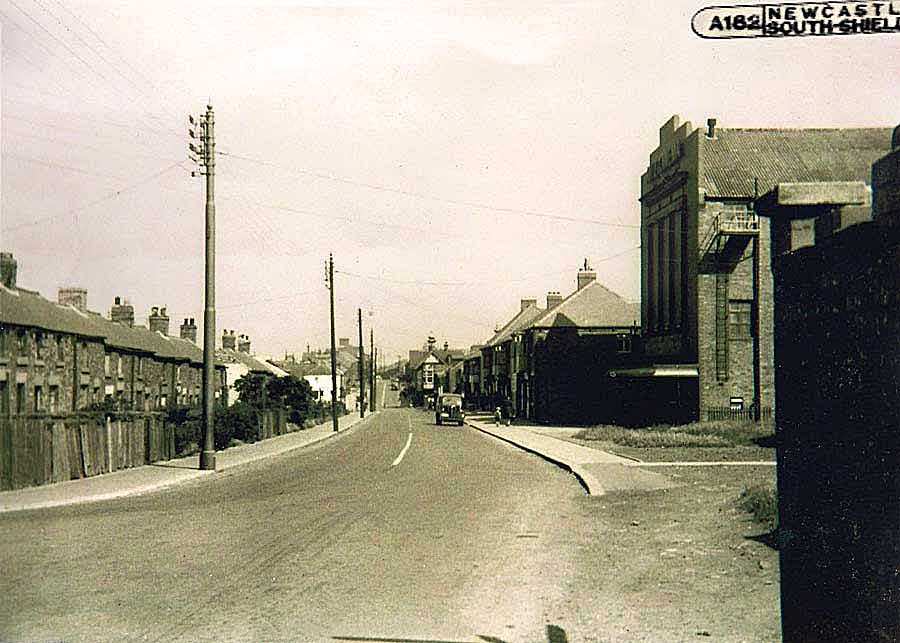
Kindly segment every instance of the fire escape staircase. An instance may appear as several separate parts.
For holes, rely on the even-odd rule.
[[[740,259],[751,239],[759,236],[759,216],[753,211],[730,211],[726,210],[716,215],[706,234],[701,247],[701,256],[705,258],[715,258],[721,265],[733,265]]]

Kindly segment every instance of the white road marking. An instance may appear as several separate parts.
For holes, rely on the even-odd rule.
[[[402,450],[398,456],[394,461],[391,466],[394,467],[400,464],[411,445],[412,437],[412,432],[410,432],[405,446]]]

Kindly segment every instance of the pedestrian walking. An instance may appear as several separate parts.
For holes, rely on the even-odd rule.
[[[495,424],[496,426],[500,426],[502,418],[502,416],[501,407],[497,406],[495,410],[494,415]]]

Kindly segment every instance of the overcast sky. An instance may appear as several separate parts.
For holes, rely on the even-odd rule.
[[[130,299],[142,324],[151,306],[168,306],[174,335],[183,317],[203,317],[203,187],[187,163],[187,115],[200,113],[211,100],[217,119],[217,326],[250,335],[255,351],[273,355],[328,345],[328,293],[322,278],[328,252],[334,252],[338,335],[356,338],[356,310],[361,307],[387,363],[421,345],[429,333],[459,348],[483,341],[517,311],[521,297],[543,300],[548,290],[572,292],[578,267],[587,256],[604,284],[632,301],[640,297],[638,182],[661,125],[675,113],[701,127],[713,116],[721,127],[893,126],[900,122],[900,35],[711,41],[694,36],[689,22],[703,2],[389,3],[317,6],[292,2],[190,2],[2,0],[2,250],[15,252],[21,284],[54,299],[59,286],[87,287],[90,308],[108,314],[114,295]]]

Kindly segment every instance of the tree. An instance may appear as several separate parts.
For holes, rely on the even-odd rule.
[[[237,391],[240,401],[258,409],[264,408],[266,404],[266,384],[267,376],[262,374],[252,373],[248,373],[234,382],[235,390]]]
[[[289,421],[296,424],[300,424],[314,412],[313,405],[314,394],[307,380],[291,376],[275,378],[268,383],[268,396],[271,401],[288,409],[289,413]]]

